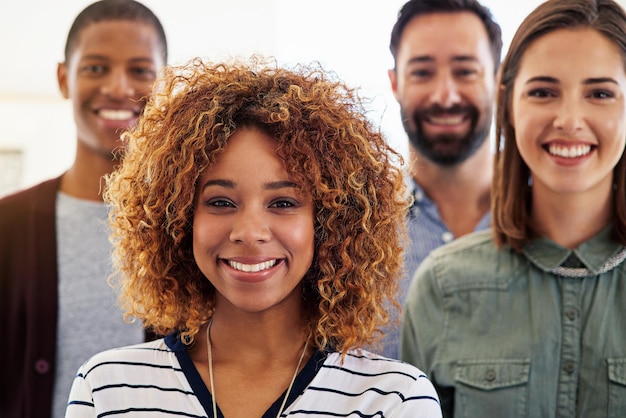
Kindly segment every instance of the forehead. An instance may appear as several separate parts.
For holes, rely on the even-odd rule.
[[[71,61],[86,55],[99,55],[111,57],[126,54],[130,54],[138,58],[158,60],[154,58],[159,56],[162,64],[163,48],[156,30],[152,25],[141,21],[119,20],[108,20],[89,24],[80,31],[73,44],[70,56]]]
[[[523,76],[543,75],[562,76],[578,76],[588,78],[609,76],[622,78],[625,72],[624,59],[624,54],[615,43],[594,29],[584,28],[586,29],[559,29],[539,37],[531,43],[521,57],[519,74]]]
[[[277,146],[277,142],[275,138],[257,128],[240,127],[234,132],[229,139],[224,149],[218,156],[211,169],[215,171],[225,168],[231,170],[230,166],[235,165],[241,165],[245,167],[250,164],[242,162],[245,160],[252,160],[256,162],[262,161],[262,165],[269,167],[271,166],[279,171],[284,171],[284,161],[276,154]],[[257,178],[263,175],[260,171],[250,177]]]
[[[447,13],[433,13],[417,16],[410,20],[403,30],[398,49],[398,62],[405,62],[417,57],[433,57],[436,61],[443,60],[449,60],[456,56],[471,56],[484,63],[493,65],[489,36],[483,22],[472,12],[449,12]]]

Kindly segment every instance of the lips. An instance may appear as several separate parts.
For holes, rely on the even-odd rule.
[[[453,126],[461,124],[466,118],[462,115],[446,115],[442,116],[431,116],[427,118],[427,121],[432,124],[446,126]]]
[[[564,158],[578,158],[584,156],[588,154],[592,151],[592,146],[588,144],[576,144],[572,145],[556,144],[548,144],[546,147],[549,153],[552,155]]]
[[[138,113],[132,110],[126,109],[101,109],[96,112],[100,118],[111,121],[127,121],[132,120],[137,117]]]
[[[227,260],[228,265],[232,268],[239,271],[246,272],[252,272],[254,273],[266,270],[276,265],[278,261],[276,258],[272,260],[268,260],[263,262],[252,264],[248,264],[230,260]]]

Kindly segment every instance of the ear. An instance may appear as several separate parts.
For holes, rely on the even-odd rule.
[[[62,97],[66,99],[69,98],[68,85],[68,71],[67,67],[65,63],[61,62],[62,63],[58,63],[57,70],[57,78],[59,89],[62,95]]]
[[[390,82],[392,91],[396,100],[398,100],[397,85],[397,74],[395,69],[389,69],[388,71],[388,75]]]

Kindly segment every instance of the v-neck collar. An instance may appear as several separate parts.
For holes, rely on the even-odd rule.
[[[176,355],[182,370],[194,393],[210,418],[225,418],[218,406],[217,417],[212,417],[212,396],[196,368],[188,352],[188,348],[180,339],[178,333],[172,333],[164,338],[166,344]],[[285,410],[292,404],[299,395],[303,392],[319,371],[328,353],[317,350],[311,357],[297,376],[285,406]],[[286,389],[262,416],[262,418],[275,418],[282,403]]]

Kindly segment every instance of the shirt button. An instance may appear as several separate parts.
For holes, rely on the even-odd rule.
[[[450,242],[450,241],[454,240],[454,236],[451,232],[447,231],[442,234],[442,240],[446,243]]]
[[[578,314],[576,309],[571,308],[567,308],[565,312],[566,317],[571,321],[573,321],[576,319],[577,319]]]
[[[50,364],[47,360],[43,359],[37,359],[34,366],[36,372],[43,375],[48,373],[50,369]]]
[[[422,202],[423,200],[423,194],[419,191],[416,190],[414,193],[414,200],[417,202]]]
[[[493,382],[496,378],[496,374],[495,370],[491,369],[487,371],[485,376],[485,380],[489,382]]]
[[[566,373],[571,374],[574,372],[576,367],[574,362],[567,362],[563,367],[563,369]]]

